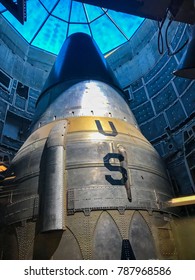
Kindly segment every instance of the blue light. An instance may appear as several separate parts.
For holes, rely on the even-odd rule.
[[[60,1],[54,10],[52,14],[63,20],[67,21],[68,23],[69,19],[69,18],[71,10],[70,11],[71,7],[71,0],[66,0],[66,4],[65,5],[64,0],[60,0]]]
[[[124,43],[128,41],[138,27],[142,23],[143,19],[138,17],[97,7],[87,4],[85,4],[71,0],[27,0],[27,21],[22,25],[0,4],[0,10],[3,15],[18,32],[32,45],[53,53],[57,55],[66,37],[77,32],[83,32],[93,36],[101,50],[104,53],[108,52]]]
[[[81,32],[91,35],[90,32],[89,26],[86,24],[71,24],[70,23],[69,28],[68,36],[72,34],[77,32]]]
[[[144,19],[136,16],[125,14],[123,13],[110,10],[109,9],[108,14],[111,18],[117,25],[121,30],[128,38],[128,40],[137,29],[140,24],[141,24],[143,20]]]
[[[0,12],[7,10],[6,9],[0,2]]]
[[[117,28],[109,19],[107,16],[102,16],[104,17],[99,18],[90,24],[93,36],[96,42],[98,42],[98,45],[103,54],[118,46],[127,41],[126,40],[126,39]],[[106,33],[106,35],[102,35]]]
[[[59,0],[51,0],[53,1],[49,0],[40,0],[40,1],[48,11],[49,12],[51,12],[52,8],[53,9],[57,2],[59,2]]]
[[[62,21],[52,16],[50,16],[36,37],[33,42],[33,45],[40,48],[44,49],[55,54],[58,54],[63,43],[67,35],[67,31],[68,25],[66,22],[62,22]]]
[[[29,42],[33,39],[34,35],[38,32],[45,19],[47,18],[48,14],[44,8],[42,6],[38,0],[32,0],[27,2],[27,22],[23,25],[17,21],[15,17],[9,12],[7,11],[2,14],[25,39]]]
[[[103,15],[104,13],[104,12],[101,8],[87,4],[85,4],[85,8],[90,22]]]
[[[87,19],[84,11],[83,5],[82,3],[74,2],[73,0],[71,14],[70,22],[87,23]]]

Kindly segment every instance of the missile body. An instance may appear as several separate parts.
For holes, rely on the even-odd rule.
[[[37,109],[30,135],[13,160],[1,187],[0,194],[1,217],[0,246],[1,259],[143,259],[178,259],[178,254],[173,235],[174,231],[174,214],[165,208],[165,202],[172,198],[172,192],[163,163],[155,150],[142,134],[124,96],[93,39],[86,34],[78,33],[69,37],[65,42],[59,54],[37,103]]]

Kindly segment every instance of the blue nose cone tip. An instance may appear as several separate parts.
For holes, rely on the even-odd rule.
[[[49,75],[42,92],[44,92],[48,89],[60,83],[72,81],[92,80],[96,80],[101,81],[116,87],[119,87],[119,85],[99,48],[96,43],[94,39],[87,34],[83,33],[76,33],[69,36],[65,41],[59,53],[52,69]]]

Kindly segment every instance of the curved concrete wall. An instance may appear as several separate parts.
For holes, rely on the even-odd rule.
[[[183,194],[194,192],[194,186],[192,178],[189,175],[189,168],[185,156],[185,146],[183,133],[190,131],[194,125],[195,105],[195,84],[192,80],[175,77],[172,73],[177,67],[186,48],[172,56],[168,56],[166,48],[162,55],[159,54],[157,42],[158,30],[156,22],[146,20],[139,30],[135,34],[128,44],[119,49],[107,58],[123,89],[129,92],[129,104],[138,122],[143,133],[154,146],[165,160],[170,172],[176,192]],[[182,23],[173,22],[169,31],[170,47],[172,51],[180,48],[189,37],[190,27]],[[167,25],[166,21],[163,33]]]
[[[30,124],[34,114],[36,101],[53,64],[55,60],[55,56],[39,49],[31,46],[14,30],[4,18],[0,14],[0,62],[1,82],[6,78],[8,86],[4,86],[3,81],[0,85],[0,142],[1,150],[11,154],[11,158],[22,144],[25,137],[25,132]],[[25,97],[18,93],[18,85],[27,87],[28,92]],[[21,134],[22,131],[23,136],[17,134]],[[13,123],[11,119],[14,119]]]

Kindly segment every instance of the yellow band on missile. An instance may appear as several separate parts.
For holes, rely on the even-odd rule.
[[[168,201],[169,208],[170,207],[172,207],[183,206],[195,204],[195,195],[191,195],[193,196],[189,196],[174,198]]]
[[[137,137],[138,141],[140,140],[146,143],[149,143],[136,126],[127,122],[127,121],[109,117],[83,116],[78,117],[73,117],[65,118],[63,121],[68,122],[67,134],[82,133],[86,132],[91,133],[96,132],[106,136],[116,136],[120,134],[126,135],[131,137],[135,143]],[[60,119],[49,123],[41,127],[34,131],[30,138],[26,141],[23,147],[41,139],[48,137],[49,133],[53,126],[55,126],[57,122],[62,122],[64,119]]]
[[[116,132],[120,134],[125,134],[141,138],[144,138],[140,131],[134,125],[130,124],[124,120],[122,120],[114,118],[103,117],[87,116],[83,116],[79,117],[75,117],[69,118],[68,119],[69,124],[68,133],[81,132],[99,132],[98,125],[99,124],[104,132],[109,133],[113,133],[113,126],[116,131]]]

